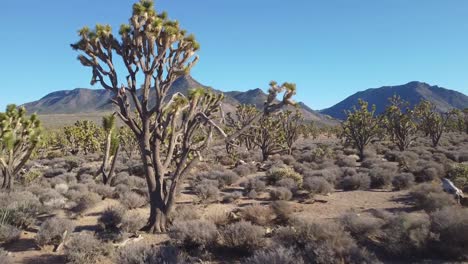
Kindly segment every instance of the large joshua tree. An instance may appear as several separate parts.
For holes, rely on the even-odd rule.
[[[77,57],[83,65],[92,68],[92,84],[97,83],[114,94],[113,102],[118,108],[117,114],[132,131],[137,139],[145,173],[150,200],[150,215],[147,223],[143,230],[151,232],[165,231],[167,227],[167,216],[173,210],[179,184],[200,157],[202,151],[208,147],[214,130],[220,133],[228,143],[244,132],[244,128],[229,136],[218,126],[216,120],[223,95],[213,93],[203,89],[192,89],[187,96],[180,93],[171,93],[171,86],[176,79],[187,74],[199,59],[195,54],[200,46],[193,35],[189,35],[179,27],[179,23],[168,19],[166,13],[156,13],[153,1],[142,0],[133,5],[133,11],[129,23],[121,26],[119,32],[120,38],[114,37],[110,25],[97,25],[94,30],[84,27],[79,32],[79,41],[71,46],[82,54]],[[295,93],[295,86],[291,84],[279,85],[275,83],[270,87],[270,94],[265,105],[265,114],[274,111],[286,104],[292,103],[291,98]],[[126,73],[126,84],[119,85],[116,57],[120,58]],[[275,103],[276,96],[285,91],[282,102]],[[261,115],[252,121],[259,120]]]
[[[0,171],[2,172],[4,180],[3,179],[2,189],[9,189],[12,187],[14,178],[23,167],[39,143],[41,135],[41,131],[40,122],[35,114],[34,114],[29,117],[26,116],[26,111],[24,107],[17,108],[16,105],[8,105],[5,113],[0,113]]]

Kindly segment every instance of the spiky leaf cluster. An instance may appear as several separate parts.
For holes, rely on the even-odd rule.
[[[0,114],[0,169],[4,176],[5,177],[14,177],[24,165],[40,142],[42,133],[40,122],[36,114],[34,114],[28,117],[24,107],[18,107],[15,105],[8,105],[5,112]],[[5,179],[3,187],[10,188],[11,186],[11,179]]]

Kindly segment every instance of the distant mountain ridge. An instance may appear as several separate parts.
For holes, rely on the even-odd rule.
[[[422,100],[427,100],[435,104],[438,111],[448,111],[455,108],[460,109],[468,107],[468,97],[462,93],[437,86],[432,86],[426,83],[414,81],[403,85],[393,86],[386,86],[378,88],[373,88],[358,92],[348,97],[342,101],[331,107],[320,111],[323,114],[328,115],[334,118],[342,120],[346,118],[344,111],[352,109],[353,106],[358,104],[358,98],[369,102],[369,105],[376,104],[376,113],[379,114],[383,112],[388,104],[389,103],[388,98],[394,95],[399,95],[403,99],[409,102],[413,106],[417,104]]]
[[[29,113],[35,112],[41,115],[64,114],[80,114],[87,113],[108,112],[112,111],[114,107],[111,101],[113,94],[105,89],[95,89],[78,88],[71,90],[59,91],[53,92],[36,101],[24,104]],[[237,104],[252,104],[261,109],[268,95],[258,88],[243,92],[237,91],[223,92],[201,84],[190,76],[182,76],[174,82],[169,95],[179,92],[186,95],[189,89],[197,87],[204,87],[218,93],[225,93],[225,97],[222,107],[225,112],[229,112],[234,111]],[[315,121],[325,124],[336,124],[337,122],[331,118],[315,111],[301,103],[299,103],[301,111],[305,119],[311,121]],[[150,93],[150,98],[153,98]]]

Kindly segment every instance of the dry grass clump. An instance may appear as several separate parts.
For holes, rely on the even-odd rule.
[[[325,195],[330,193],[333,192],[333,187],[325,178],[321,177],[311,176],[313,177],[306,177],[304,180],[303,185],[303,189],[307,190],[308,191],[312,194],[320,194]]]
[[[285,166],[287,167],[274,167],[267,171],[267,182],[272,185],[274,185],[279,181],[283,179],[288,178],[292,179],[296,182],[298,186],[302,186],[302,182],[303,180],[302,175],[301,175],[293,170],[295,169]]]
[[[174,264],[179,264],[190,263],[187,254],[180,250],[176,247],[169,245],[160,246],[158,247],[146,244],[130,244],[120,249],[119,249],[114,259],[114,263],[119,264],[151,264],[155,263]]]
[[[257,192],[261,192],[265,190],[266,188],[266,183],[259,177],[249,178],[245,183],[244,181],[241,185],[245,190],[248,193],[252,191],[253,190]]]
[[[266,226],[270,225],[275,218],[276,217],[274,212],[272,208],[270,206],[254,205],[250,205],[252,206],[245,207],[242,211],[242,216],[244,220],[251,222],[254,224],[262,226]]]
[[[71,211],[79,215],[81,215],[86,211],[94,207],[98,202],[102,200],[100,196],[98,194],[91,192],[85,192],[87,193],[82,193],[74,202],[74,206],[70,208],[70,212]]]
[[[217,201],[219,198],[219,194],[218,183],[217,181],[205,179],[200,182],[194,187],[194,191],[201,201],[206,203],[211,202]]]
[[[274,239],[279,243],[285,246],[293,246],[298,252],[302,252],[304,259],[307,263],[380,263],[375,256],[360,248],[350,234],[346,232],[342,226],[333,222],[327,222],[323,223],[315,222],[309,219],[298,218],[293,220],[292,226],[280,228],[276,233]]]
[[[281,246],[276,246],[267,249],[256,251],[252,257],[246,259],[243,263],[246,264],[267,264],[265,263],[272,264],[301,264],[305,263],[302,257],[299,252],[296,252],[293,248],[289,248]]]
[[[402,174],[398,174],[393,178],[392,183],[392,185],[395,190],[403,190],[408,189],[414,185],[414,175],[411,173],[400,173]]]
[[[275,201],[279,200],[283,200],[287,201],[292,199],[293,195],[291,191],[287,188],[283,187],[277,187],[269,190],[270,196],[271,199]]]
[[[463,260],[468,260],[468,208],[447,207],[431,214],[431,230],[434,235],[435,233],[435,248],[439,254],[450,259]]]
[[[247,254],[253,252],[262,248],[265,244],[265,238],[264,240],[265,230],[261,226],[254,225],[249,222],[241,221],[228,225],[220,231],[223,246],[240,254]]]
[[[128,191],[119,196],[119,201],[120,201],[122,205],[129,209],[134,209],[139,208],[145,206],[148,202],[148,200],[144,197],[137,193],[132,191]]]
[[[107,256],[111,253],[111,249],[110,245],[99,240],[95,238],[92,234],[86,233],[80,233],[71,237],[70,241],[65,245],[65,255],[67,263],[76,264],[90,264],[99,263],[101,258]]]
[[[340,183],[340,187],[345,191],[360,190],[367,190],[370,188],[371,180],[368,174],[362,173],[357,174],[348,176],[345,176]]]
[[[170,238],[187,250],[191,250],[195,249],[200,250],[207,249],[215,245],[217,241],[218,237],[218,232],[217,228],[215,224],[209,221],[203,220],[188,220],[184,221],[175,221],[170,229],[169,234]]]
[[[65,240],[72,232],[74,228],[73,222],[67,219],[63,219],[54,217],[55,218],[50,218],[43,222],[40,227],[35,239],[37,244],[42,247],[42,246],[49,245],[57,246]]]
[[[7,224],[0,224],[0,244],[4,244],[6,245],[14,242],[20,239],[21,232],[17,227]]]
[[[411,190],[410,195],[413,199],[416,207],[424,210],[430,212],[435,211],[442,208],[454,205],[456,202],[453,196],[444,192],[443,191],[441,185],[436,185],[429,183],[424,183],[416,186]]]

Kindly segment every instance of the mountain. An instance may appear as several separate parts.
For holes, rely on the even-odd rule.
[[[54,115],[71,114],[83,116],[85,114],[107,113],[112,111],[114,106],[111,101],[113,94],[103,89],[92,89],[78,88],[73,90],[61,91],[53,92],[36,101],[24,104],[28,112],[32,113],[36,112],[40,115]],[[252,104],[261,109],[268,95],[258,88],[242,92],[236,91],[224,92],[225,98],[222,105],[224,112],[230,112],[234,111],[237,104]],[[203,85],[190,76],[184,76],[177,79],[170,90],[169,96],[177,92],[187,95],[189,89],[197,87],[203,87],[211,90],[217,93],[222,93],[222,91]],[[313,110],[302,103],[299,103],[302,112],[306,120],[316,121],[323,124],[334,125],[336,121]],[[151,94],[154,90],[150,91],[150,98],[154,98]]]
[[[448,111],[455,108],[462,109],[468,107],[468,96],[456,91],[436,86],[432,86],[426,83],[420,82],[411,82],[406,84],[397,86],[386,86],[379,88],[373,88],[358,92],[350,96],[332,107],[319,111],[323,114],[342,120],[346,117],[343,111],[352,109],[353,106],[358,104],[358,98],[369,102],[369,105],[376,104],[376,113],[379,114],[383,112],[388,104],[388,98],[394,95],[399,95],[403,99],[409,102],[413,106],[417,104],[422,100],[427,100],[435,104],[438,111]]]

